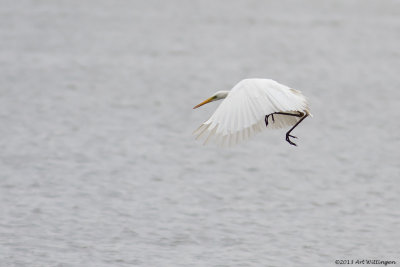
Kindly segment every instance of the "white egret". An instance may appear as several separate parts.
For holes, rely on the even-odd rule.
[[[205,144],[214,139],[217,144],[230,146],[245,140],[266,128],[279,128],[292,126],[286,134],[286,141],[292,145],[297,145],[289,139],[291,138],[298,138],[290,134],[294,128],[300,124],[306,117],[310,115],[308,103],[306,99],[300,91],[288,87],[270,79],[244,79],[237,84],[229,91],[219,91],[209,98],[194,107],[194,109],[213,101],[224,99],[212,116],[199,127],[194,133],[196,139],[205,138]]]

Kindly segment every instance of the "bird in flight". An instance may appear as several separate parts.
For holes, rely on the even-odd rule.
[[[213,140],[221,146],[231,146],[246,140],[266,128],[280,128],[292,126],[286,134],[286,140],[289,144],[297,146],[290,138],[298,138],[290,134],[306,117],[312,116],[309,111],[309,106],[307,101],[300,91],[288,87],[270,79],[265,79],[254,78],[250,79],[245,79],[236,84],[230,91],[219,91],[193,108],[193,110],[203,105],[217,100],[224,99],[210,118],[206,121],[193,133],[197,139],[201,138],[205,138],[204,145]]]

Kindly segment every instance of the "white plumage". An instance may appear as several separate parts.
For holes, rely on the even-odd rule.
[[[204,144],[214,140],[218,145],[227,146],[234,145],[251,137],[266,128],[278,128],[293,126],[309,114],[309,107],[306,99],[299,90],[292,89],[273,80],[269,79],[244,79],[237,84],[229,91],[219,91],[211,97],[195,107],[196,108],[209,102],[225,98],[211,117],[198,128],[194,133],[197,139],[205,138]],[[268,121],[268,126],[266,127],[266,115],[273,114],[273,120],[271,116]],[[281,114],[274,114],[275,112],[290,113],[285,115]],[[291,138],[290,132],[292,129],[287,133]],[[288,143],[295,144],[289,141]],[[293,114],[296,116],[289,116]]]

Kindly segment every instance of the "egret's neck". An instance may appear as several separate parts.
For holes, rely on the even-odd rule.
[[[216,94],[216,98],[217,96],[216,100],[223,99],[227,97],[230,91],[218,91]]]

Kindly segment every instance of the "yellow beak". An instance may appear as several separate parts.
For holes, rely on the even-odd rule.
[[[192,108],[195,109],[201,106],[210,102],[215,98],[211,97],[206,100],[202,102],[194,107]]]

